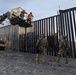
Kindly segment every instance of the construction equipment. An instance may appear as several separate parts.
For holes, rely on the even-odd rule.
[[[19,25],[21,27],[26,27],[24,28],[28,27],[32,27],[32,25],[25,20],[24,17],[26,18],[27,17],[23,14],[26,14],[27,16],[27,12],[23,9],[20,7],[19,7],[12,9],[9,13],[9,11],[4,14],[0,16],[0,24],[7,18],[8,18],[11,24],[14,25]]]

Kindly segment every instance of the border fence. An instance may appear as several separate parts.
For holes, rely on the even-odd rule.
[[[57,15],[50,17],[42,19],[35,21],[34,22],[34,32],[32,33],[27,33],[24,35],[20,35],[20,41],[21,39],[23,41],[21,45],[21,41],[20,42],[20,51],[27,52],[36,53],[36,42],[41,36],[41,34],[45,34],[46,38],[47,37],[49,44],[49,45],[47,49],[47,54],[49,55],[56,56],[58,51],[58,40],[61,34],[62,35],[66,35],[68,39],[69,42],[67,43],[70,45],[70,49],[69,47],[71,53],[70,57],[75,58],[76,58],[76,46],[75,48],[76,42],[76,7],[72,8],[64,10],[59,10],[59,15]],[[22,45],[22,48],[21,46]]]
[[[75,8],[71,8],[66,10],[62,10],[58,11],[60,12],[60,27],[61,25],[60,30],[60,34],[63,35],[67,35],[70,47],[71,55],[71,57],[75,57],[76,59],[76,47],[75,49],[76,41],[76,7],[73,7]]]

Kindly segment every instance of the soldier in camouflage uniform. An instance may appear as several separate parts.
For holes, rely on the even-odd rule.
[[[63,54],[66,58],[66,63],[65,61],[66,65],[68,63],[67,58],[67,54],[69,50],[68,47],[69,49],[67,38],[66,36],[62,36],[59,43],[59,50],[57,59],[56,60],[58,64],[60,62],[60,58]]]
[[[39,63],[40,55],[42,55],[42,62],[45,63],[46,55],[47,45],[48,47],[47,37],[46,39],[44,34],[42,34],[40,39],[37,41],[36,45],[37,49],[36,62],[37,63]]]

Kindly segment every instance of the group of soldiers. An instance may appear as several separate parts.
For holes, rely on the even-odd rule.
[[[40,56],[42,55],[42,62],[45,63],[46,57],[46,53],[48,45],[47,37],[46,39],[44,34],[42,34],[40,39],[37,41],[36,46],[36,50],[37,48],[36,53],[37,53],[36,58],[36,63],[39,63]],[[59,48],[58,55],[56,61],[58,63],[60,62],[60,58],[63,54],[66,58],[66,63],[68,63],[67,58],[69,50],[68,39],[67,41],[67,36],[64,36],[62,34],[59,40]],[[31,24],[31,21],[34,16],[33,15],[31,11],[29,15],[28,13],[27,20],[27,22]],[[24,14],[27,14],[27,12],[23,10],[20,15],[22,17],[24,17]]]
[[[36,57],[36,63],[40,63],[40,58],[43,58],[42,59],[42,63],[45,63],[46,62],[46,58],[47,52],[46,53],[48,45],[48,41],[44,34],[42,34],[40,39],[37,41],[36,46],[36,54],[37,52]],[[64,55],[66,58],[66,59],[65,63],[68,64],[68,60],[67,59],[69,50],[68,39],[67,41],[67,36],[64,36],[62,35],[59,40],[59,49],[56,61],[58,63],[60,63],[60,57]],[[1,50],[7,46],[8,42],[8,38],[7,37],[4,43],[2,40],[2,38],[0,38],[0,50]],[[41,56],[42,56],[43,57],[41,57]]]
[[[42,34],[40,39],[37,41],[36,46],[36,50],[37,48],[36,53],[37,53],[36,58],[36,63],[39,63],[40,59],[41,54],[42,56],[42,63],[45,63],[46,59],[46,53],[48,45],[48,42],[47,37],[46,39],[44,34]],[[66,58],[66,59],[65,63],[68,64],[68,60],[67,59],[69,50],[68,39],[67,41],[67,36],[64,36],[62,35],[59,40],[59,48],[56,61],[58,63],[60,63],[60,57],[64,55]]]

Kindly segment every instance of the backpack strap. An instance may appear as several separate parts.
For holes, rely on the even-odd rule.
[[[38,43],[37,47],[38,49],[39,45],[43,38],[41,38]]]

